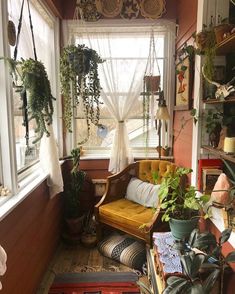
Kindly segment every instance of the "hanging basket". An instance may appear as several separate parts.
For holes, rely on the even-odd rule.
[[[159,90],[160,82],[160,76],[146,76],[145,75],[144,80],[146,87],[147,92],[157,92]]]

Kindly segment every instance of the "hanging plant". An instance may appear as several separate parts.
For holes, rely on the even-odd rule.
[[[10,73],[13,79],[13,87],[20,93],[23,104],[21,108],[23,113],[24,119],[23,125],[28,126],[28,122],[34,119],[36,123],[36,129],[34,130],[38,137],[31,143],[36,144],[42,137],[44,133],[48,136],[51,136],[47,128],[52,122],[53,110],[54,112],[53,104],[53,100],[57,100],[52,96],[51,90],[50,83],[44,66],[42,62],[33,59],[29,59],[18,61],[10,58],[6,58],[9,64],[10,69]],[[28,145],[28,138],[26,138],[26,145]]]
[[[99,99],[100,97],[100,82],[98,74],[98,64],[104,62],[99,56],[95,50],[89,48],[84,45],[71,45],[63,49],[60,61],[61,83],[61,88],[64,99],[64,110],[63,117],[66,129],[70,132],[73,132],[71,127],[74,107],[78,107],[79,103],[83,103],[86,122],[87,124],[87,137],[82,141],[77,144],[83,144],[88,140],[90,131],[90,124],[92,123],[98,126],[100,111],[99,107],[100,103]]]

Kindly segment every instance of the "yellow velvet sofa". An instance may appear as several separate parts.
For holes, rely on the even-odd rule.
[[[151,207],[147,207],[129,200],[125,198],[127,187],[131,178],[135,177],[145,182],[156,184],[152,174],[158,173],[158,183],[161,183],[161,179],[171,172],[175,170],[176,166],[172,162],[161,160],[143,160],[132,163],[120,172],[107,178],[107,184],[105,193],[99,203],[95,207],[96,226],[98,239],[101,239],[103,227],[103,225],[106,225],[122,231],[145,241],[146,243],[151,244],[151,240],[152,232],[157,230],[161,231],[165,229],[163,224],[161,221],[161,215],[159,205],[155,211]]]

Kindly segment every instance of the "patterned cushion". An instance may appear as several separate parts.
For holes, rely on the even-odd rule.
[[[137,270],[142,271],[144,263],[146,262],[146,252],[145,243],[132,238],[128,234],[123,235],[113,234],[102,241],[98,244],[98,248],[101,254],[114,260],[124,264],[129,267]]]

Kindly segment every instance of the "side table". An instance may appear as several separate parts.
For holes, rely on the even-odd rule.
[[[163,233],[153,233],[153,248],[147,250],[148,275],[152,290],[154,294],[158,293],[162,293],[166,286],[166,281],[169,276],[176,275],[182,275],[182,269],[181,265],[180,258],[177,252],[173,247],[174,243],[174,240],[170,232]]]

